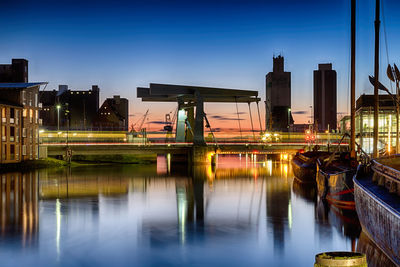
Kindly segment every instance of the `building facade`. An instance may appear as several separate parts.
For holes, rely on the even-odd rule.
[[[314,109],[314,123],[319,131],[333,130],[337,130],[337,76],[336,71],[332,69],[332,63],[326,64],[318,64],[318,70],[314,70],[314,99],[313,103]]]
[[[378,128],[379,133],[378,149],[393,153],[396,143],[396,110],[394,100],[388,95],[379,95],[379,105]],[[359,97],[356,102],[356,125],[355,129],[357,138],[357,141],[367,153],[372,153],[373,147],[373,139],[374,95],[366,95],[364,94]]]
[[[283,56],[273,57],[273,72],[269,72],[266,76],[266,129],[276,131],[289,131],[289,126],[294,123],[291,112],[291,72],[284,72],[284,60]]]
[[[9,163],[35,159],[38,158],[38,150],[39,126],[41,122],[39,119],[39,114],[40,106],[38,102],[39,87],[46,83],[0,83],[1,130],[1,163]]]
[[[117,95],[112,98],[107,98],[104,102],[100,108],[98,112],[97,119],[95,122],[95,128],[100,130],[104,130],[115,131],[115,130],[122,131],[128,131],[129,110],[128,99],[122,98],[118,95]]]
[[[22,141],[21,137],[22,131],[22,117],[23,109],[21,105],[19,105],[3,101],[0,102],[1,122],[0,120],[1,137],[0,144],[1,156],[0,163],[12,163],[21,161],[22,149]]]
[[[99,110],[99,96],[100,90],[97,85],[93,85],[91,90],[70,90],[67,85],[59,85],[58,91],[56,90],[44,92],[40,95],[40,101],[44,104],[40,116],[43,120],[44,128],[51,130],[66,129],[68,128],[72,130],[96,130],[94,127],[94,123],[97,118],[98,108]]]

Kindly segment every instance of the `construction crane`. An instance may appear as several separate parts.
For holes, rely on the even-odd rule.
[[[148,115],[149,109],[148,109],[141,119],[139,119],[136,123],[132,124],[131,128],[131,132],[135,134],[135,135],[139,134],[137,133],[142,131],[142,129],[143,125]],[[138,126],[136,131],[135,129],[135,125],[140,121],[139,128]]]

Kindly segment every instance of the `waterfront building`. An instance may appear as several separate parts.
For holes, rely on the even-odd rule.
[[[102,130],[109,130],[128,131],[129,110],[128,107],[128,99],[122,98],[118,95],[116,95],[111,98],[107,98],[102,105],[98,111],[97,118],[94,124],[95,128]]]
[[[388,95],[379,95],[379,113],[378,128],[379,136],[378,149],[380,150],[385,149],[388,153],[394,152],[394,148],[396,144],[396,108],[393,99]],[[374,95],[367,95],[363,94],[356,100],[356,135],[359,143],[367,153],[372,153],[373,145],[373,134],[374,100]]]
[[[1,163],[6,163],[19,162],[25,160],[30,160],[38,158],[38,142],[39,126],[41,122],[39,119],[39,111],[40,107],[38,100],[39,86],[46,83],[0,83],[0,97],[1,119],[1,146],[0,144]]]
[[[96,120],[99,107],[99,94],[100,90],[97,85],[93,85],[91,90],[70,90],[67,85],[59,85],[58,91],[55,90],[42,92],[40,96],[40,100],[43,104],[43,109],[40,115],[43,120],[44,128],[51,130],[66,129],[68,128],[72,130],[93,130],[95,120]]]
[[[46,84],[46,82],[28,83],[28,60],[24,59],[12,59],[12,64],[0,64],[0,108],[1,116],[0,127],[1,131],[0,148],[0,163],[13,163],[28,160],[36,159],[39,155],[38,150],[39,128],[41,121],[39,118],[39,111],[41,107],[38,97],[40,86]]]
[[[283,131],[289,131],[289,126],[294,123],[291,112],[291,72],[284,72],[284,57],[280,56],[273,58],[273,72],[269,72],[266,76],[266,130]]]
[[[337,128],[337,76],[336,71],[332,69],[332,63],[318,65],[318,70],[314,70],[314,122],[317,126],[319,131],[334,130]]]
[[[356,115],[355,119],[356,123],[355,127],[356,135],[356,142],[368,153],[372,153],[373,145],[373,128],[374,106],[374,95],[369,95],[363,94],[356,100]],[[378,127],[379,135],[378,150],[385,150],[393,154],[396,143],[396,108],[393,99],[388,95],[379,95],[379,114]],[[344,116],[340,121],[341,133],[350,132],[350,116]]]

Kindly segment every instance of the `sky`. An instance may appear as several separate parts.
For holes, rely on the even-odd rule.
[[[163,121],[166,113],[175,112],[176,104],[141,102],[136,96],[136,87],[148,87],[149,83],[166,83],[257,90],[263,102],[265,98],[265,75],[272,70],[272,56],[282,55],[285,59],[285,71],[291,71],[292,87],[292,111],[296,123],[306,123],[310,117],[313,93],[313,70],[317,69],[319,63],[332,63],[338,78],[338,118],[349,112],[350,18],[350,0],[306,0],[254,1],[250,0],[186,1],[149,0],[135,1],[99,1],[68,0],[48,1],[0,0],[0,64],[10,63],[12,58],[25,58],[29,60],[29,81],[49,81],[48,90],[56,89],[59,84],[68,84],[71,89],[89,90],[92,84],[100,85],[101,103],[105,98],[120,95],[130,100],[131,123],[138,121],[149,108],[149,116],[146,122]],[[374,25],[375,0],[358,0],[357,5],[357,21],[356,96],[374,91],[368,80],[368,75],[373,75]],[[400,0],[382,0],[381,43],[381,82],[391,88],[385,73],[388,62],[400,64],[400,19],[398,15]],[[214,128],[237,128],[238,124],[235,103],[229,104],[206,104],[205,110]],[[239,113],[242,128],[250,127],[248,105],[239,103]],[[254,124],[259,125],[255,104],[252,108]],[[262,119],[266,111],[262,103],[260,108]]]

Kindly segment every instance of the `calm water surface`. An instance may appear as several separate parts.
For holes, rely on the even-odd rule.
[[[209,166],[197,167],[187,171],[184,166],[173,169],[160,157],[157,165],[139,166],[125,165],[82,167],[59,169],[48,169],[27,173],[10,173],[2,175],[0,235],[0,254],[1,266],[221,266],[313,266],[315,254],[323,251],[342,250],[351,251],[360,233],[360,227],[354,214],[345,214],[317,200],[316,188],[299,184],[293,177],[290,164],[261,159],[228,156],[220,157],[216,169]]]

